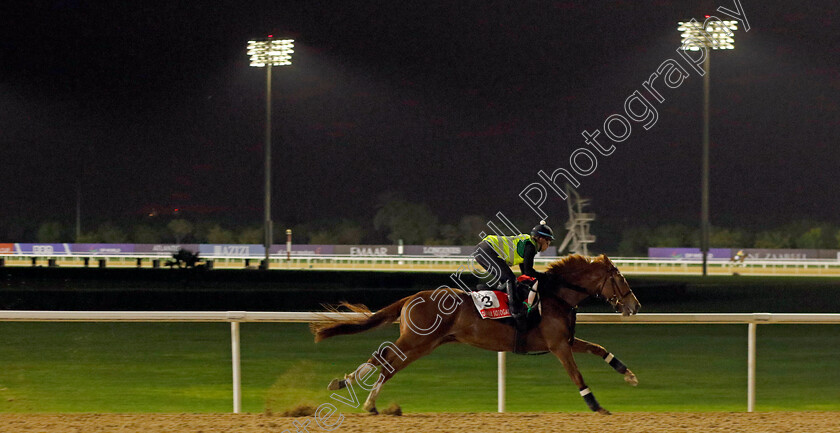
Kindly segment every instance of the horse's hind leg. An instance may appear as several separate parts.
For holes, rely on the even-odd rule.
[[[328,386],[328,390],[336,390],[361,383],[361,388],[371,391],[362,408],[369,413],[378,414],[375,403],[383,384],[398,372],[415,360],[426,355],[442,343],[434,340],[408,341],[417,340],[419,336],[408,338],[401,337],[394,343],[387,342],[382,344],[366,362],[360,365],[351,373],[345,375],[344,379],[334,378]],[[377,367],[381,368],[375,384],[370,384],[370,377]]]
[[[365,362],[357,367],[353,372],[346,374],[343,379],[335,378],[329,383],[327,389],[330,390],[337,390],[342,389],[350,385],[356,384],[367,379],[367,378],[377,367],[381,365],[380,359],[378,353],[384,348],[381,346],[374,355]]]
[[[613,354],[608,352],[604,347],[581,339],[575,338],[572,347],[573,352],[582,353],[590,353],[600,357],[606,361],[613,369],[624,376],[624,380],[632,386],[637,386],[639,382],[634,373],[630,370],[617,358]]]
[[[389,380],[398,372],[414,361],[428,354],[441,344],[441,341],[425,339],[417,341],[419,336],[410,336],[409,338],[401,337],[397,340],[395,344],[382,345],[370,360],[370,364],[381,367],[380,373],[378,379],[372,388],[363,406],[363,409],[373,414],[377,414],[376,401],[383,384]]]
[[[385,350],[390,346],[395,346],[391,343],[387,342],[381,345],[366,362],[360,365],[352,372],[345,375],[343,379],[334,378],[329,384],[327,388],[330,390],[336,390],[345,388],[346,386],[355,384],[361,381],[365,381],[368,377],[377,367],[381,365],[382,357],[386,354]],[[402,353],[400,348],[396,346],[396,350]]]
[[[329,383],[327,389],[330,390],[337,390],[345,388],[349,384],[357,383],[359,377],[364,377],[370,370],[373,357],[366,362],[357,367],[357,369],[350,373],[345,375],[343,379],[335,378]]]

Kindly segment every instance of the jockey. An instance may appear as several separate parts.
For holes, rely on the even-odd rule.
[[[508,295],[510,311],[520,329],[524,329],[526,325],[526,313],[535,299],[535,291],[530,291],[527,301],[519,294],[523,292],[522,286],[528,287],[521,283],[517,285],[515,276],[510,267],[518,264],[522,274],[535,278],[541,278],[544,273],[536,271],[533,267],[535,254],[546,250],[554,238],[553,230],[542,220],[539,225],[535,226],[529,234],[522,234],[515,236],[498,236],[494,235],[486,236],[478,245],[474,255],[477,262],[489,272],[496,271],[499,275],[499,286],[504,288]]]

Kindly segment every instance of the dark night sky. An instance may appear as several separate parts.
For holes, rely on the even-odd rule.
[[[496,212],[537,219],[517,195],[543,171],[569,166],[569,154],[584,144],[581,131],[599,129],[609,114],[623,112],[623,103],[667,58],[677,58],[677,21],[714,13],[718,5],[734,9],[734,1],[371,1],[133,2],[67,0],[3,7],[0,52],[0,201],[6,217],[73,221],[76,181],[82,178],[84,215],[116,219],[140,214],[151,206],[176,207],[256,224],[261,220],[265,70],[248,67],[246,40],[271,33],[297,39],[293,66],[274,69],[274,212],[278,220],[297,222],[328,217],[370,218],[382,192],[400,192],[409,199],[428,203],[447,222],[466,214],[492,215]],[[760,226],[805,217],[840,223],[837,177],[840,154],[840,46],[837,1],[796,2],[741,0],[752,29],[736,31],[736,50],[713,52],[711,82],[712,120],[712,224]],[[627,226],[699,219],[702,79],[694,72],[678,89],[663,89],[658,122],[647,132],[638,124],[611,156],[599,158],[596,173],[581,179],[580,194],[592,198],[592,212]],[[547,208],[553,221],[565,219],[565,204],[556,200]]]

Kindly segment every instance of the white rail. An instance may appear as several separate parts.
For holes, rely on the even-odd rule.
[[[231,340],[233,383],[233,413],[239,413],[241,409],[240,330],[240,322],[270,322],[301,323],[316,322],[328,317],[355,317],[359,313],[299,312],[255,312],[237,311],[215,312],[183,312],[149,311],[126,312],[118,311],[44,311],[0,310],[0,321],[57,322],[231,322]],[[747,411],[753,413],[755,406],[756,330],[758,324],[840,324],[840,313],[811,314],[789,313],[647,313],[628,317],[607,313],[582,313],[577,315],[578,323],[606,324],[748,324],[748,353],[747,368],[748,372]],[[505,352],[498,352],[498,412],[505,412]]]
[[[409,256],[293,255],[288,261],[284,255],[270,256],[270,268],[275,269],[363,270],[426,271],[441,271],[452,272],[469,265],[470,259],[465,256]],[[52,254],[0,255],[6,266],[34,266],[41,265],[67,267],[85,267],[84,260],[88,259],[88,266],[131,267],[152,267],[156,260],[159,267],[172,258],[171,254],[162,255],[130,253],[109,255],[99,254]],[[840,260],[830,259],[814,260],[749,260],[737,264],[724,260],[713,260],[708,262],[709,272],[719,274],[741,273],[755,275],[813,275],[840,276]],[[702,260],[684,259],[633,258],[613,257],[613,262],[620,267],[625,274],[676,274],[699,273],[702,268]],[[244,268],[246,260],[249,265],[258,265],[261,257],[233,255],[220,256],[201,256],[202,260],[212,260],[215,268]],[[556,257],[538,257],[535,261],[538,266],[544,266],[554,261]]]

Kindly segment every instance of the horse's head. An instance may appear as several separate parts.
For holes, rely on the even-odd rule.
[[[636,314],[639,310],[641,305],[629,286],[625,278],[606,255],[590,258],[575,254],[560,260],[550,265],[547,273],[558,279],[558,285],[567,287],[572,289],[604,300],[613,306],[615,310],[625,316]]]
[[[604,299],[608,302],[615,308],[616,312],[621,312],[623,316],[635,315],[639,310],[641,305],[622,274],[606,255],[602,254],[592,261],[595,262],[601,260],[604,264],[606,276],[599,290],[600,297]]]

